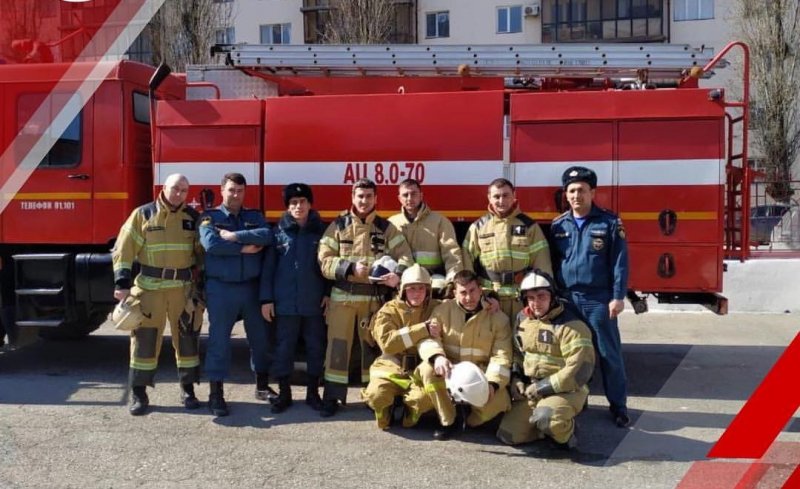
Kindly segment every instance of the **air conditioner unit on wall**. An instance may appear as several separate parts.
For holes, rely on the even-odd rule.
[[[528,5],[524,6],[523,12],[525,17],[535,17],[539,15],[540,13],[540,4],[538,3]]]

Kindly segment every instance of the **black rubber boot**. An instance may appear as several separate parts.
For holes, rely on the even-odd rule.
[[[185,409],[189,410],[193,410],[199,408],[200,406],[199,400],[197,398],[194,391],[194,385],[191,383],[182,383],[181,386],[181,400],[183,404]]]
[[[210,382],[209,408],[212,414],[218,417],[223,417],[229,414],[228,408],[224,396],[223,382],[220,381],[216,382]]]
[[[435,430],[434,429],[433,436],[434,440],[440,441],[444,441],[449,439],[456,435],[459,430],[459,426],[457,422],[455,422],[448,426],[441,426]]]
[[[273,390],[269,385],[269,378],[267,373],[256,373],[255,376],[256,382],[255,397],[257,400],[266,401],[272,404],[278,399],[278,393]]]
[[[323,404],[318,391],[319,387],[319,377],[309,377],[307,383],[307,387],[306,394],[305,403],[310,406],[313,410],[318,411],[322,408]]]
[[[272,403],[271,410],[272,414],[277,414],[286,410],[292,403],[291,385],[288,377],[279,379],[279,393],[277,399]]]
[[[145,386],[132,386],[131,399],[129,409],[130,415],[139,416],[145,414],[149,405],[149,400]]]
[[[332,417],[337,413],[339,406],[338,400],[334,399],[330,399],[322,401],[322,405],[319,412],[321,417]]]

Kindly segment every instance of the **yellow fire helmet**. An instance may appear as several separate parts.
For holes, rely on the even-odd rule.
[[[401,277],[400,289],[401,293],[401,299],[405,299],[404,291],[407,286],[413,284],[425,284],[430,295],[431,285],[432,281],[429,272],[418,264],[415,264],[404,271]]]

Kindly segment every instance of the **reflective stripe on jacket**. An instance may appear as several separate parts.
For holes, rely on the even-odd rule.
[[[465,268],[475,271],[482,279],[481,284],[484,289],[496,291],[500,296],[516,296],[519,292],[519,285],[526,272],[537,268],[552,275],[551,259],[548,243],[540,227],[529,217],[516,208],[508,217],[502,218],[491,212],[482,217],[470,226],[462,246]],[[497,274],[507,276],[503,280],[496,278]]]
[[[323,276],[330,280],[341,280],[365,284],[369,283],[368,279],[352,276],[355,264],[360,262],[368,267],[381,256],[389,254],[398,264],[398,274],[413,264],[411,251],[403,235],[388,220],[381,218],[374,210],[363,221],[353,212],[347,211],[338,216],[328,227],[320,241],[318,256]],[[331,294],[331,300],[337,301],[354,300],[361,300],[365,297],[355,296],[334,287]]]
[[[441,341],[430,339],[421,341],[418,348],[422,361],[430,361],[436,354],[443,354],[452,362],[471,361],[484,370],[489,381],[494,382],[503,387],[509,383],[512,355],[511,330],[508,317],[502,312],[490,313],[486,307],[482,306],[481,310],[467,319],[467,313],[454,298],[443,302],[433,311],[432,316],[441,324],[443,329]]]
[[[562,304],[558,304],[542,318],[537,319],[532,316],[527,308],[519,314],[519,323],[514,327],[515,371],[522,371],[537,387],[537,392],[542,396],[575,391],[587,384],[594,370],[595,356],[591,332],[586,324],[572,313],[566,312]]]
[[[173,210],[164,197],[162,192],[156,200],[134,210],[120,229],[112,255],[115,283],[124,288],[131,288],[131,271],[134,260],[143,265],[161,268],[183,269],[198,265],[202,260],[202,249],[199,244],[197,226],[199,213],[184,204]],[[179,280],[169,280],[139,275],[134,279],[134,284],[144,290],[152,290],[179,287],[183,287],[186,282]]]
[[[445,275],[448,280],[452,280],[453,276],[464,268],[462,254],[457,242],[453,224],[444,216],[431,210],[424,202],[414,221],[410,220],[404,211],[390,217],[389,221],[402,232],[410,246],[415,262],[428,270],[431,274],[438,273]]]

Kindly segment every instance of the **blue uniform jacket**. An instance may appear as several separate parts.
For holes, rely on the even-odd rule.
[[[625,230],[621,220],[611,212],[593,205],[580,231],[570,210],[553,220],[550,230],[556,278],[560,286],[572,290],[579,290],[590,292],[594,289],[612,293],[614,299],[625,299],[628,276],[628,257]]]
[[[230,213],[222,204],[218,208],[207,210],[201,217],[199,229],[200,241],[206,252],[205,259],[205,275],[207,279],[214,279],[226,282],[242,282],[258,279],[262,272],[264,251],[253,254],[241,253],[242,247],[249,244],[268,247],[272,244],[273,235],[261,211],[250,209],[241,209],[238,216]],[[219,234],[220,229],[236,232],[238,242],[233,242],[222,239]]]
[[[265,272],[262,278],[262,299],[274,300],[277,314],[310,316],[323,314],[320,304],[324,296],[329,294],[330,288],[328,282],[322,275],[317,257],[319,242],[326,228],[316,211],[311,210],[306,225],[301,228],[288,212],[284,213],[274,233],[274,246],[269,249],[265,255]]]

